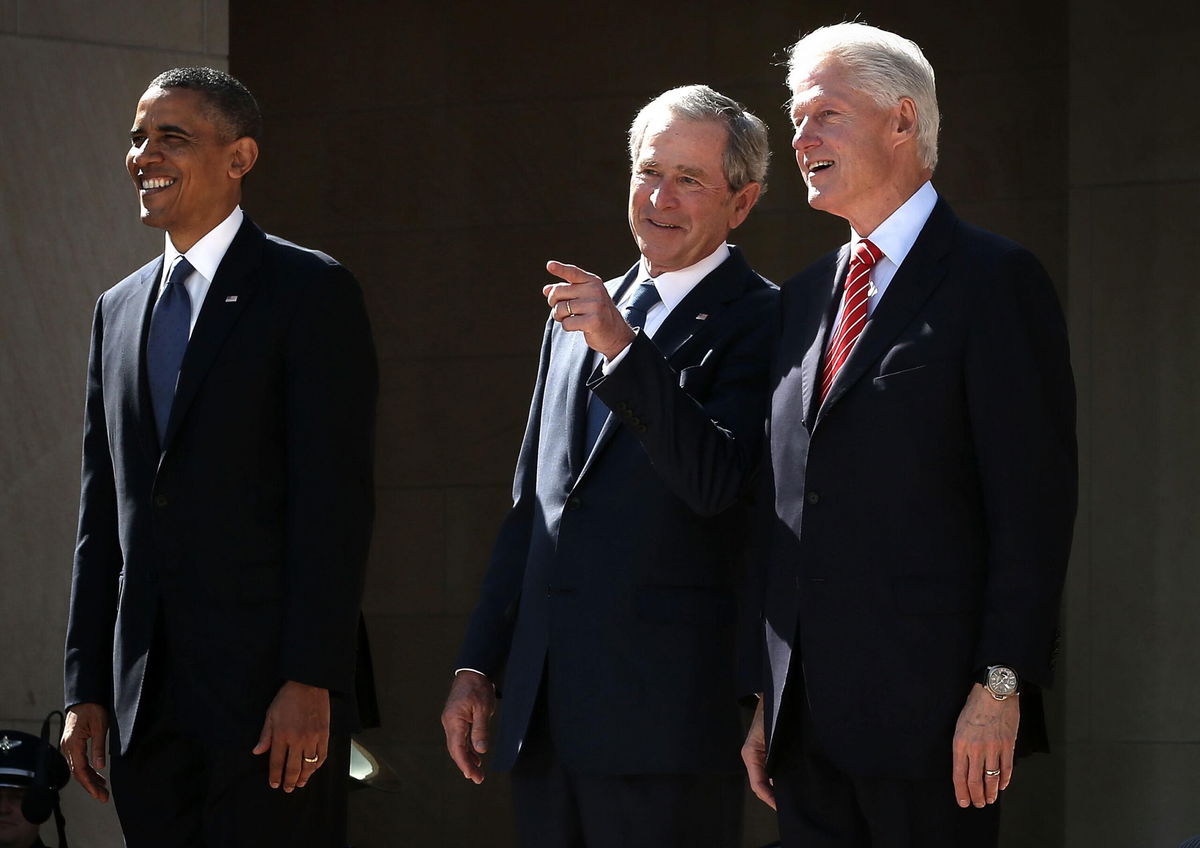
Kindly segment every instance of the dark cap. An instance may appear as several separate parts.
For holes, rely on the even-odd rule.
[[[12,730],[0,730],[0,786],[17,787],[27,786],[32,782],[36,767],[37,751],[42,742],[39,738],[28,733]]]

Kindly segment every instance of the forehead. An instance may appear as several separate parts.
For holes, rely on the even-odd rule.
[[[854,87],[852,73],[839,61],[832,59],[818,60],[796,75],[791,103],[793,112],[813,102],[830,99],[849,100],[870,99],[866,94]]]
[[[648,120],[642,137],[638,160],[643,161],[652,158],[672,165],[697,167],[720,165],[725,149],[728,133],[724,124],[718,121],[696,121],[664,111],[653,116]]]
[[[201,92],[189,89],[151,87],[144,92],[137,105],[135,116],[135,126],[148,122],[154,125],[169,124],[176,125],[197,131],[207,128],[215,128],[212,106],[207,97]]]

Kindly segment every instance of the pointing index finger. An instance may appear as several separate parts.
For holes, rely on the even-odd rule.
[[[595,282],[603,282],[600,277],[574,265],[551,260],[547,262],[546,268],[549,273],[571,284]]]

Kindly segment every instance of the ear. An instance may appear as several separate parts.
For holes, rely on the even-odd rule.
[[[896,131],[894,140],[897,145],[904,142],[915,138],[917,126],[917,111],[915,103],[911,98],[903,97],[896,108],[895,117]]]
[[[227,175],[232,179],[243,179],[254,166],[258,158],[259,150],[257,143],[252,137],[242,137],[231,143],[231,159]]]
[[[761,193],[762,184],[758,182],[749,182],[734,194],[729,223],[729,227],[731,231],[743,223],[756,203]]]

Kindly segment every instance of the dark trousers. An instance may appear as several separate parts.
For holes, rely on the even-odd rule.
[[[981,809],[957,806],[951,775],[951,749],[947,742],[945,777],[934,780],[859,777],[843,772],[828,758],[815,737],[811,714],[802,693],[794,709],[781,712],[771,772],[779,817],[782,848],[997,848],[999,828],[999,802]]]
[[[580,774],[564,767],[555,750],[546,719],[544,697],[540,697],[527,738],[511,776],[515,814],[520,844],[525,848],[736,848],[740,845],[744,778],[738,773],[602,775]]]
[[[110,756],[110,776],[115,804],[127,848],[260,848],[264,845],[285,845],[289,848],[344,848],[346,844],[347,801],[350,736],[331,736],[326,761],[304,786],[290,793],[268,787],[268,754],[253,756],[248,749],[221,747],[202,742],[176,721],[167,676],[152,668],[143,693],[144,710],[127,754]]]

